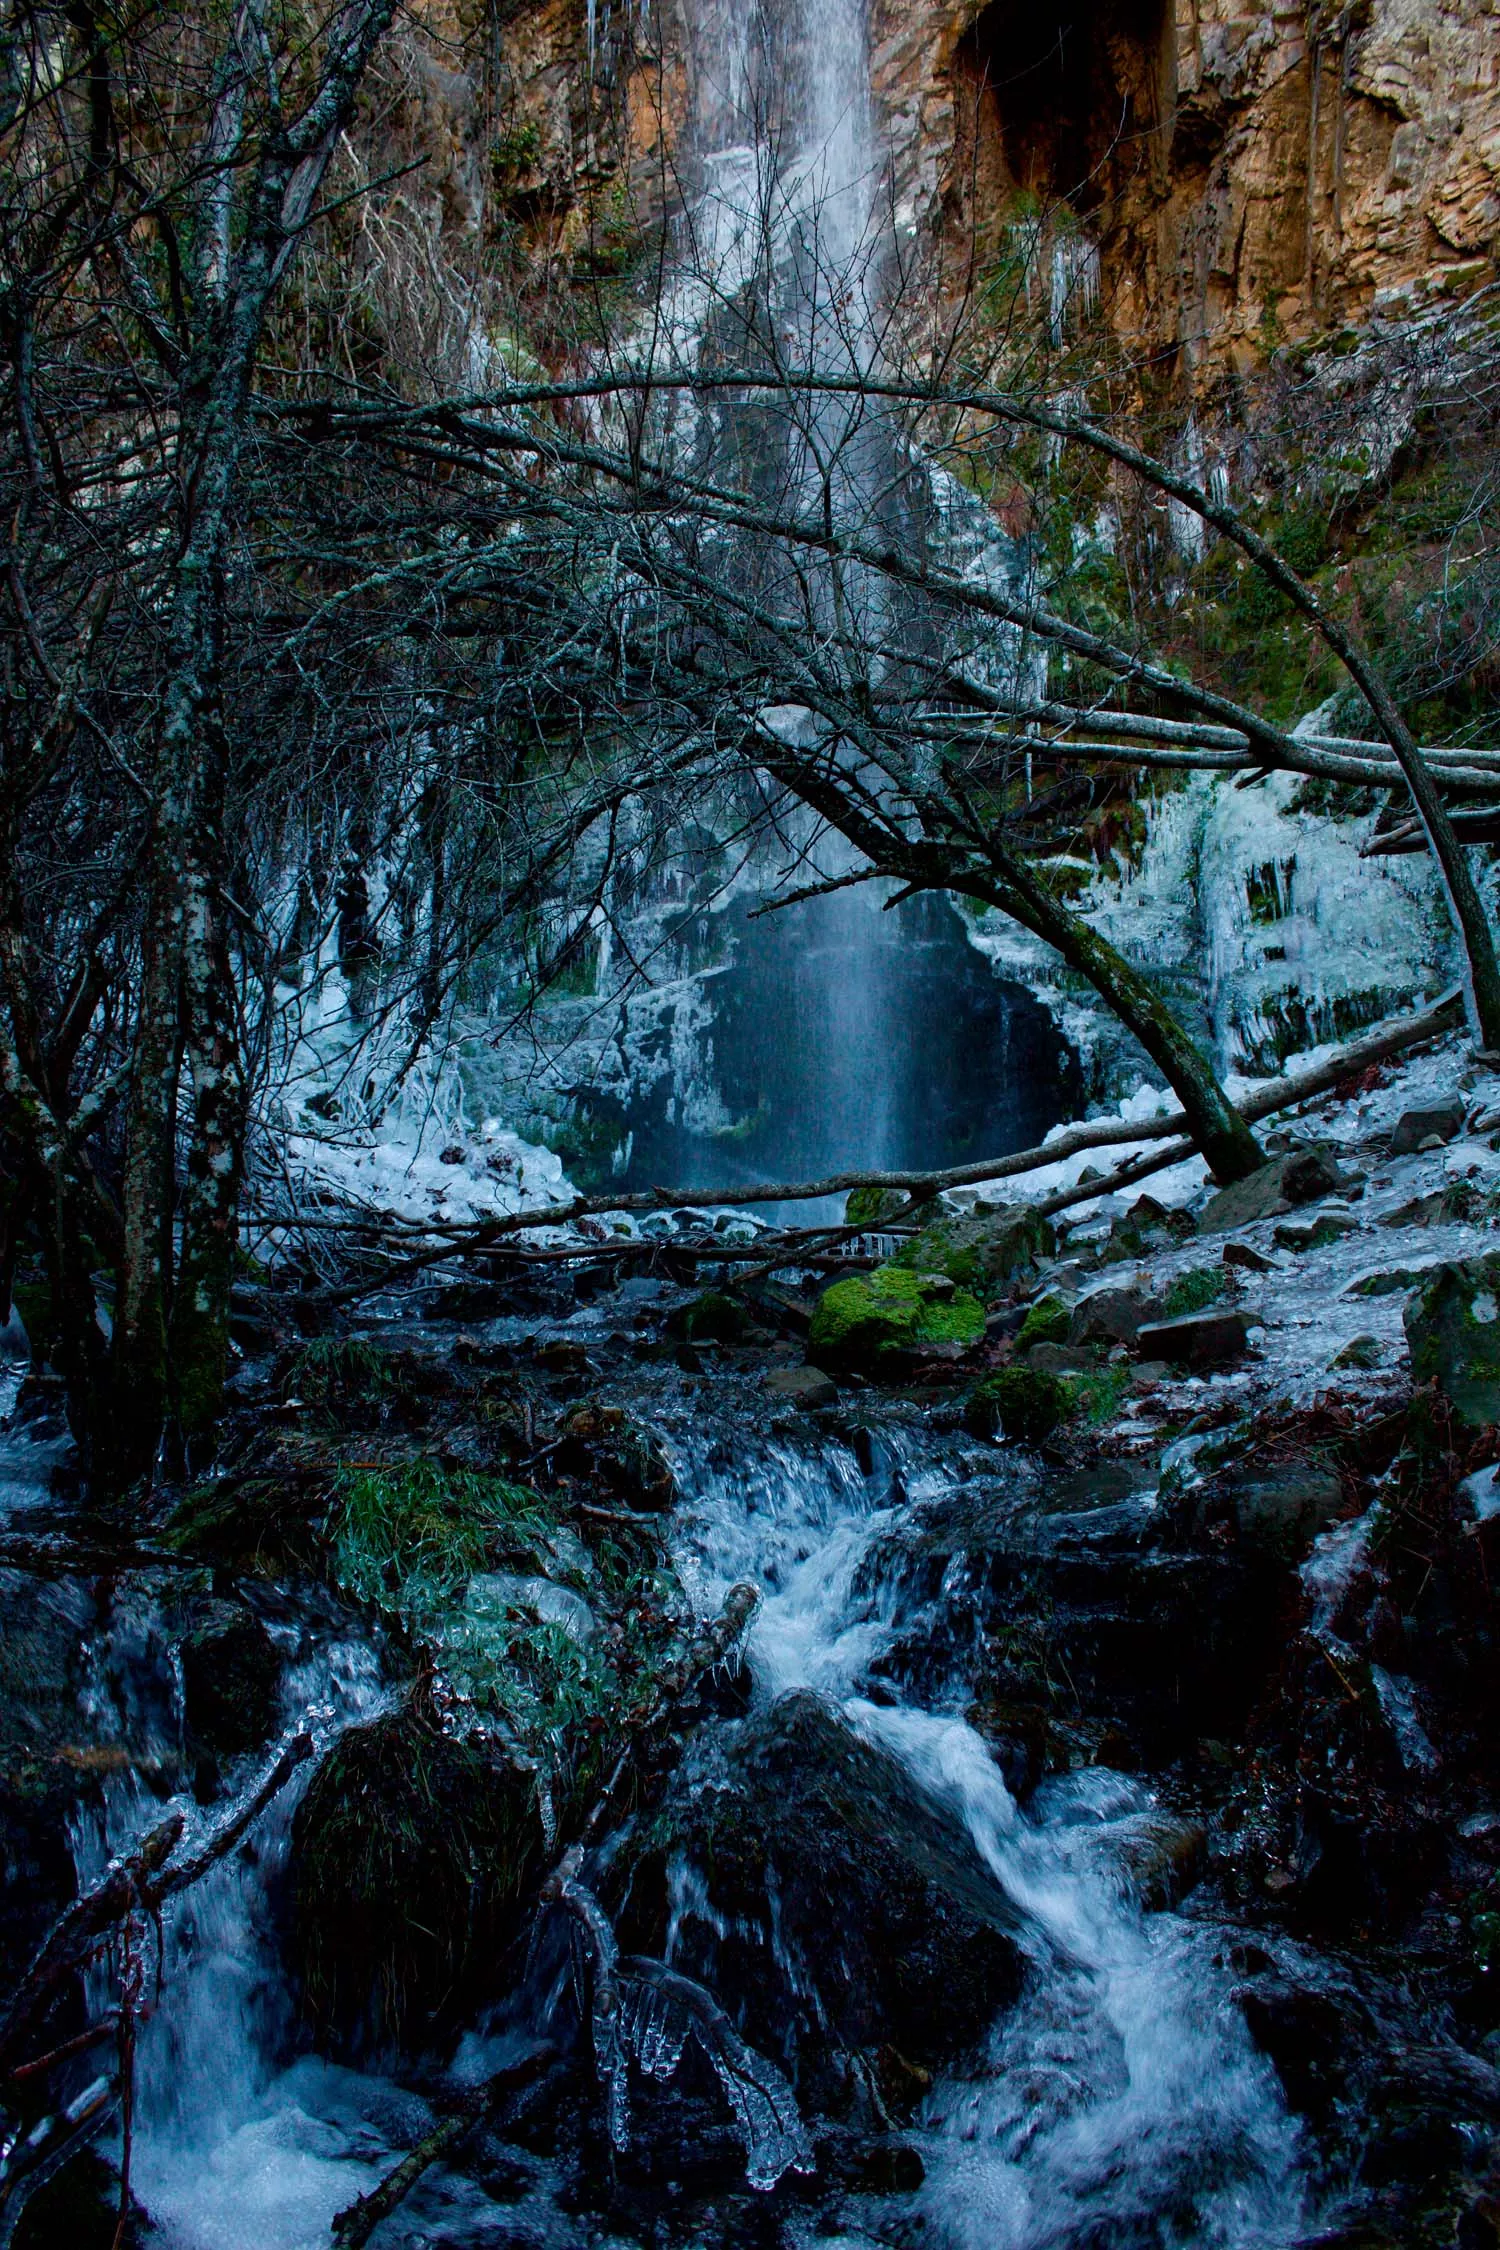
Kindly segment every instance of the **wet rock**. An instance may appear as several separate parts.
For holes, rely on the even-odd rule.
[[[1024,1355],[1027,1369],[1058,1375],[1098,1372],[1102,1355],[1097,1346],[1077,1346],[1044,1342],[1035,1345]]]
[[[1403,1316],[1416,1383],[1435,1381],[1461,1423],[1477,1429],[1500,1421],[1500,1253],[1429,1268]]]
[[[1120,1824],[1112,1843],[1113,1853],[1133,1893],[1147,1911],[1160,1911],[1176,1904],[1200,1879],[1206,1855],[1206,1833],[1200,1824],[1162,1812],[1147,1812]]]
[[[807,1408],[819,1408],[833,1404],[838,1397],[838,1386],[823,1370],[811,1365],[773,1370],[765,1377],[765,1389],[776,1399]]]
[[[619,1921],[623,1945],[659,1953],[666,1938],[668,1867],[678,1869],[675,1963],[714,1988],[761,2050],[784,2055],[820,2106],[843,2107],[853,2092],[847,2058],[889,2048],[922,2073],[972,2046],[1018,1989],[1022,1971],[1015,1909],[980,1861],[963,1829],[921,1792],[894,1757],[857,1736],[819,1697],[798,1692],[743,1728],[712,1779],[684,1770],[662,1808],[649,1851],[628,1870],[629,1893]],[[702,1885],[697,1912],[681,1869]]]
[[[1275,1261],[1247,1243],[1232,1241],[1225,1244],[1221,1254],[1223,1264],[1227,1267],[1260,1274],[1276,1271]]]
[[[820,1298],[808,1330],[808,1359],[824,1367],[867,1368],[900,1362],[924,1351],[956,1345],[960,1351],[978,1342],[984,1334],[984,1308],[977,1297],[952,1285],[951,1277],[890,1265],[834,1283]]]
[[[1154,1298],[1143,1288],[1112,1287],[1094,1291],[1082,1298],[1074,1308],[1069,1340],[1075,1344],[1134,1344],[1143,1323],[1149,1320],[1156,1307]]]
[[[1455,1138],[1462,1130],[1465,1118],[1465,1103],[1456,1095],[1443,1101],[1410,1109],[1400,1116],[1391,1133],[1388,1152],[1392,1156],[1401,1156],[1417,1152],[1431,1143],[1443,1145]]]
[[[1329,1363],[1330,1371],[1372,1371],[1380,1366],[1382,1354],[1379,1340],[1371,1334],[1362,1334],[1352,1339],[1335,1354]]]
[[[1309,1223],[1291,1223],[1279,1225],[1273,1230],[1273,1240],[1276,1246],[1297,1254],[1302,1254],[1329,1246],[1359,1231],[1359,1222],[1352,1214],[1328,1213]]]
[[[281,1658],[263,1623],[243,1603],[215,1602],[210,1613],[184,1639],[180,1652],[185,1720],[195,1739],[212,1752],[230,1756],[255,1748],[273,1733],[277,1722]]]
[[[1054,1373],[1028,1365],[1006,1368],[976,1385],[964,1407],[964,1425],[974,1435],[990,1438],[1000,1434],[1018,1444],[1040,1444],[1068,1415],[1068,1393]]]
[[[636,1425],[622,1409],[587,1399],[568,1416],[553,1456],[555,1473],[587,1482],[642,1513],[663,1513],[675,1504],[676,1484],[670,1461],[656,1437]]]
[[[1349,1296],[1376,1297],[1402,1293],[1418,1285],[1433,1269],[1429,1267],[1400,1266],[1373,1270],[1362,1274],[1351,1281],[1344,1293]]]
[[[478,1993],[494,1984],[501,1952],[519,1932],[525,1888],[541,1861],[542,1842],[532,1779],[474,1744],[445,1736],[408,1709],[346,1732],[314,1776],[294,1821],[290,1865],[292,1959],[306,2003],[321,2031],[343,2040],[365,2034],[419,2043],[449,2005],[472,2015]]]
[[[1165,1321],[1143,1324],[1134,1339],[1141,1356],[1195,1369],[1228,1365],[1244,1355],[1248,1340],[1248,1323],[1245,1315],[1236,1311],[1204,1311]]]
[[[1162,1248],[1193,1234],[1194,1222],[1189,1214],[1163,1206],[1148,1194],[1142,1194],[1128,1211],[1113,1221],[1104,1255],[1109,1261],[1138,1257],[1147,1251]]]
[[[1285,1212],[1346,1188],[1350,1184],[1331,1151],[1319,1146],[1293,1149],[1216,1193],[1199,1217],[1200,1233],[1226,1232]]]
[[[1314,1536],[1338,1518],[1344,1509],[1343,1487],[1337,1475],[1313,1461],[1294,1462],[1268,1475],[1238,1474],[1230,1478],[1228,1488],[1236,1529],[1243,1544],[1282,1561],[1298,1560],[1310,1550]]]
[[[1028,1351],[1037,1344],[1060,1344],[1068,1338],[1071,1324],[1071,1309],[1062,1297],[1054,1293],[1047,1293],[1027,1308],[1016,1335],[1017,1350]]]
[[[1265,1971],[1235,1992],[1255,2045],[1272,2061],[1290,2109],[1319,2121],[1326,2119],[1347,2091],[1350,2060],[1369,2030],[1359,2010],[1350,2022],[1350,2003],[1290,1981],[1267,1965]]]
[[[992,1206],[980,1201],[967,1214],[942,1217],[929,1226],[901,1253],[898,1262],[920,1271],[940,1271],[965,1288],[989,1295],[1054,1254],[1057,1234],[1050,1221],[1026,1207]]]
[[[751,1318],[742,1304],[723,1292],[708,1289],[675,1310],[667,1320],[668,1335],[693,1343],[711,1342],[734,1343],[742,1341],[752,1326]]]

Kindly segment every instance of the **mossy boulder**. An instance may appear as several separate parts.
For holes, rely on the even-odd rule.
[[[742,1340],[752,1324],[745,1307],[727,1293],[707,1289],[675,1310],[667,1322],[668,1334],[688,1342],[736,1343]]]
[[[865,1185],[851,1190],[846,1199],[845,1224],[875,1229],[906,1207],[910,1199],[904,1190]]]
[[[1056,1233],[1050,1221],[1026,1207],[979,1205],[969,1213],[938,1216],[899,1252],[896,1263],[923,1272],[943,1273],[958,1284],[987,1296],[995,1294],[1056,1250]]]
[[[294,1820],[290,1866],[292,1958],[309,2012],[322,2033],[343,2040],[371,2037],[418,2044],[453,2011],[471,2015],[477,1997],[498,1985],[500,1958],[521,1930],[529,1886],[541,1866],[543,1846],[533,1780],[478,1745],[445,1736],[409,1709],[347,1731],[318,1770]]]
[[[1029,1307],[1016,1338],[1016,1349],[1024,1353],[1040,1343],[1061,1344],[1068,1338],[1071,1322],[1071,1307],[1057,1294],[1048,1294]]]
[[[180,1650],[185,1718],[193,1735],[206,1749],[231,1756],[257,1747],[275,1731],[281,1660],[265,1625],[243,1603],[215,1602],[210,1612],[186,1635]]]
[[[1500,1252],[1486,1256],[1439,1265],[1428,1271],[1404,1312],[1404,1323],[1411,1354],[1414,1379],[1419,1383],[1435,1381],[1461,1423],[1476,1429],[1500,1423]]]
[[[1070,1398],[1064,1385],[1052,1372],[1014,1365],[982,1380],[971,1393],[964,1410],[965,1426],[975,1435],[991,1438],[1001,1434],[1017,1444],[1041,1443],[1067,1418]]]
[[[954,1287],[949,1277],[893,1264],[834,1283],[821,1297],[808,1328],[808,1360],[828,1368],[890,1365],[925,1352],[964,1351],[983,1339],[985,1318],[983,1305],[972,1293]]]

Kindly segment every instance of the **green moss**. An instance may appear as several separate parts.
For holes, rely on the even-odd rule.
[[[1071,1310],[1060,1297],[1050,1294],[1035,1302],[1028,1310],[1017,1337],[1017,1350],[1023,1352],[1040,1343],[1062,1343],[1066,1341],[1071,1323]]]
[[[946,1292],[937,1286],[933,1274],[893,1264],[833,1284],[822,1296],[810,1322],[808,1356],[820,1364],[846,1364],[852,1361],[893,1359],[926,1347],[955,1343],[967,1348],[983,1337],[985,1314],[979,1299],[963,1289]]]
[[[1067,1417],[1070,1399],[1062,1382],[1048,1372],[1012,1365],[976,1384],[965,1407],[965,1426],[978,1436],[991,1437],[1000,1434],[1018,1444],[1042,1443]]]
[[[381,1345],[359,1338],[323,1337],[313,1340],[293,1356],[282,1383],[283,1395],[322,1405],[379,1405],[393,1396],[398,1386],[392,1356]]]
[[[1218,1301],[1225,1293],[1227,1285],[1224,1269],[1219,1264],[1191,1269],[1177,1277],[1168,1288],[1162,1302],[1162,1317],[1175,1318],[1194,1313]]]
[[[292,1957],[307,2005],[321,2028],[344,2034],[362,2031],[415,2044],[448,2004],[471,2004],[474,1986],[490,1982],[503,1943],[516,1934],[520,1902],[542,1851],[532,1779],[478,1746],[440,1733],[408,1710],[346,1732],[316,1773],[294,1822],[292,1849]]]
[[[1069,1418],[1081,1421],[1086,1427],[1096,1427],[1112,1419],[1129,1390],[1131,1379],[1130,1367],[1122,1363],[1062,1378]]]
[[[983,1293],[998,1289],[1054,1252],[1057,1234],[1049,1221],[1027,1208],[980,1204],[967,1214],[945,1216],[932,1222],[898,1252],[893,1264],[922,1272],[945,1274],[960,1286]]]
[[[384,1469],[342,1469],[335,1478],[334,1572],[341,1586],[357,1599],[406,1617],[419,1616],[453,1594],[501,1553],[529,1555],[551,1527],[547,1512],[535,1492],[497,1477],[416,1462]]]
[[[669,1334],[690,1341],[739,1342],[751,1325],[749,1315],[740,1303],[722,1291],[705,1291],[672,1314],[668,1324]]]
[[[905,1207],[909,1200],[904,1191],[867,1185],[849,1191],[845,1208],[845,1222],[852,1226],[876,1227]]]

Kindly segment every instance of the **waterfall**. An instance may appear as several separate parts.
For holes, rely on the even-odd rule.
[[[1308,2216],[1294,2128],[1269,2065],[1253,2048],[1223,1963],[1222,1933],[1171,1912],[1142,1915],[1113,1858],[1132,1821],[1154,1809],[1152,1791],[1132,1776],[1097,1767],[1050,1777],[1020,1810],[984,1742],[960,1712],[968,1691],[960,1664],[945,1699],[872,1702],[863,1691],[871,1670],[923,1606],[887,1565],[910,1509],[950,1498],[965,1469],[958,1454],[887,1426],[868,1472],[839,1441],[816,1448],[684,1424],[673,1435],[684,1504],[677,1521],[677,1567],[698,1601],[711,1610],[730,1583],[749,1577],[767,1590],[748,1650],[760,1700],[810,1688],[837,1710],[847,1727],[894,1757],[929,1801],[960,1821],[980,1859],[1024,1916],[1031,1969],[1019,2001],[995,2023],[979,2067],[937,2079],[923,2105],[916,2134],[927,2176],[917,2201],[924,2238],[946,2250],[1060,2250],[1060,2245],[1142,2242],[1280,2250],[1303,2239]],[[676,1869],[678,1910],[714,1927],[713,1887],[690,1865]]]

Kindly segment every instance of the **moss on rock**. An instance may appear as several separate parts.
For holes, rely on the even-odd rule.
[[[1427,1273],[1405,1309],[1404,1322],[1416,1382],[1435,1381],[1460,1421],[1474,1429],[1500,1423],[1500,1252],[1487,1256],[1439,1265]]]
[[[939,1216],[899,1252],[896,1263],[920,1272],[945,1274],[956,1283],[985,1295],[994,1293],[1055,1251],[1057,1233],[1049,1221],[1027,1207],[991,1207],[980,1203],[970,1213]]]
[[[320,2030],[342,2038],[366,2034],[415,2044],[453,2003],[470,2012],[507,1943],[518,1934],[522,1901],[543,1853],[532,1778],[470,1743],[442,1735],[409,1710],[346,1732],[314,1777],[294,1822],[291,1853],[292,1955],[307,2005]]]
[[[968,1349],[984,1336],[984,1308],[977,1297],[934,1274],[893,1264],[834,1283],[822,1296],[813,1314],[808,1333],[808,1358],[821,1365],[838,1366],[890,1363],[922,1351],[947,1346]]]
[[[1068,1339],[1071,1323],[1071,1310],[1060,1296],[1049,1294],[1040,1299],[1028,1309],[1017,1336],[1017,1350],[1024,1352],[1041,1343],[1062,1344]]]
[[[1052,1373],[1027,1367],[1014,1366],[1003,1369],[976,1385],[965,1407],[965,1426],[976,1435],[992,1438],[998,1434],[1020,1444],[1041,1443],[1068,1416],[1069,1398],[1065,1386]]]

